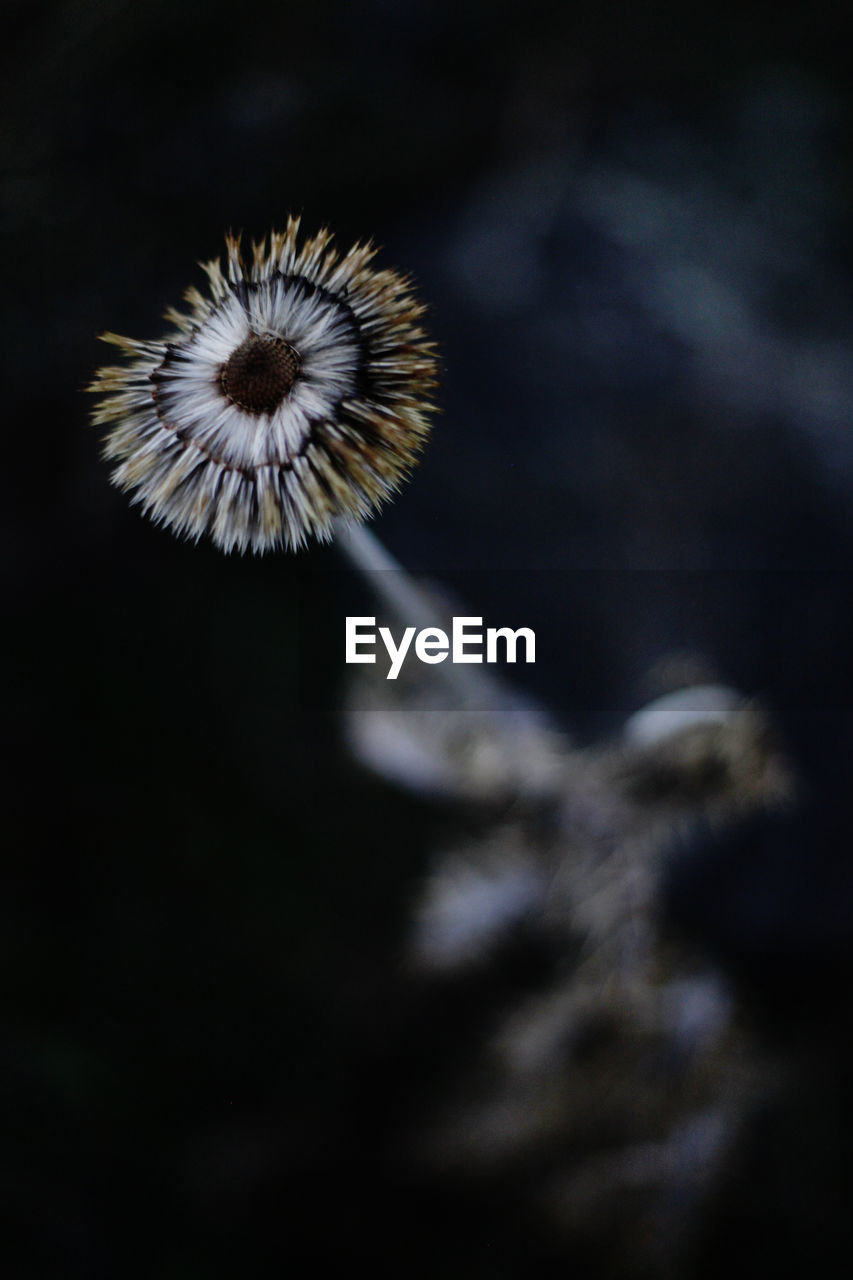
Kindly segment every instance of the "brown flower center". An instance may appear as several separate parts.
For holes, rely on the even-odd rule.
[[[220,371],[220,383],[224,394],[233,404],[251,414],[271,413],[279,406],[294,384],[299,370],[299,359],[295,350],[282,338],[250,335],[231,355]]]

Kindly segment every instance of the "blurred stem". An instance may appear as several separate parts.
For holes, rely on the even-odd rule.
[[[340,521],[337,526],[336,543],[356,569],[364,575],[374,592],[402,624],[420,629],[437,626],[437,607],[403,567],[386,549],[370,528],[363,524],[356,524]]]
[[[361,573],[375,594],[388,610],[405,627],[413,626],[417,629],[444,627],[446,620],[441,602],[435,602],[387,550],[369,527],[340,520],[336,524],[335,543],[354,568]],[[501,683],[485,674],[478,665],[456,665],[449,659],[429,667],[430,677],[450,690],[460,700],[459,709],[473,709],[486,712],[532,710],[527,701]]]

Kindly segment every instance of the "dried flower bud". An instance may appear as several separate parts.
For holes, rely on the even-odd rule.
[[[110,333],[101,336],[129,357],[129,364],[100,369],[89,389],[103,397],[93,416],[96,424],[108,426],[104,455],[117,463],[111,479],[155,520],[194,540],[207,533],[222,550],[263,552],[280,547],[300,548],[311,535],[327,541],[336,516],[364,518],[398,488],[412,468],[428,434],[438,367],[435,349],[418,324],[425,308],[412,295],[410,281],[394,272],[371,270],[375,248],[356,244],[344,257],[331,247],[327,230],[298,245],[299,220],[290,218],[285,231],[253,246],[251,267],[244,262],[238,237],[227,236],[227,275],[217,260],[205,264],[210,297],[188,288],[189,313],[166,311],[177,331],[158,342],[137,341]]]

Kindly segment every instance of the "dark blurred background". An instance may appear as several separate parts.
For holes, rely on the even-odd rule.
[[[771,709],[805,780],[810,803],[795,821],[715,848],[677,897],[684,920],[748,989],[772,1039],[823,1044],[839,1086],[822,1110],[811,1096],[756,1150],[767,1178],[738,1218],[755,1271],[845,1237],[849,1136],[834,1110],[845,1098],[853,897],[849,843],[853,506],[849,7],[844,4],[676,6],[367,0],[310,5],[7,1],[3,8],[3,602],[8,606],[5,714],[9,753],[0,927],[3,1051],[1,1206],[12,1230],[6,1278],[277,1276],[288,1263],[333,1267],[382,1260],[405,1274],[516,1275],[522,1265],[563,1266],[509,1205],[461,1201],[388,1175],[377,1152],[414,1086],[411,1061],[382,1055],[383,1023],[411,900],[447,816],[359,770],[340,743],[341,667],[325,628],[356,599],[332,548],[244,561],[178,542],[146,521],[109,484],[83,388],[110,353],[94,339],[104,329],[150,338],[231,227],[259,237],[293,211],[349,240],[374,237],[387,264],[414,273],[444,359],[443,414],[417,473],[375,528],[408,567],[441,580],[490,622],[536,627],[540,661],[519,678],[583,743],[614,727],[647,696],[646,673],[668,653],[686,651]]]

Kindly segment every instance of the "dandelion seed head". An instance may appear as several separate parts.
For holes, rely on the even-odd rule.
[[[120,349],[127,363],[100,369],[89,389],[101,396],[93,420],[107,428],[103,453],[114,464],[111,479],[156,521],[193,540],[207,535],[224,551],[297,549],[311,537],[329,540],[336,517],[365,518],[397,490],[415,463],[430,430],[438,364],[435,349],[419,324],[425,308],[415,299],[409,280],[390,270],[373,270],[374,247],[359,243],[343,256],[330,246],[331,235],[326,229],[300,244],[298,219],[289,219],[286,230],[254,245],[248,266],[238,237],[226,236],[226,269],[218,259],[205,264],[209,294],[192,287],[184,295],[190,310],[165,313],[176,331],[159,341],[143,342],[108,333],[101,336]]]

